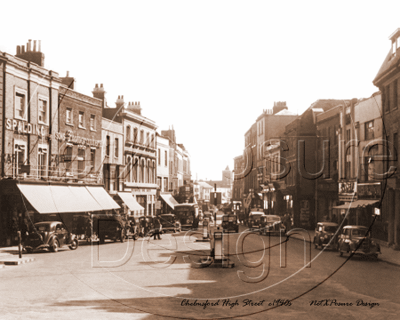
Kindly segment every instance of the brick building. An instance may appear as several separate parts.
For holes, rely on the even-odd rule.
[[[125,165],[123,172],[120,172],[120,177],[123,181],[123,187],[125,192],[130,192],[134,198],[144,209],[144,215],[155,216],[155,209],[156,197],[158,186],[156,182],[157,173],[156,172],[157,167],[156,162],[156,125],[154,121],[145,117],[141,113],[141,109],[140,102],[134,102],[124,103],[123,96],[119,96],[116,102],[116,107],[112,108],[103,103],[103,117],[122,124],[125,136],[124,147],[123,149]],[[104,90],[103,86],[96,87],[94,92],[102,93]],[[135,215],[139,215],[138,211]]]
[[[379,223],[384,224],[385,232],[382,238],[389,245],[393,245],[395,249],[400,249],[400,172],[399,174],[400,159],[398,150],[400,148],[398,135],[399,135],[400,112],[399,108],[400,102],[400,29],[397,29],[389,38],[391,42],[391,47],[376,76],[373,81],[374,85],[378,87],[382,95],[382,101],[383,129],[382,136],[385,142],[385,150],[384,154],[389,157],[385,162],[385,167],[388,174],[384,177],[383,186],[384,197],[382,202],[381,215],[378,219]],[[398,169],[391,171],[391,167]]]
[[[102,183],[102,100],[85,95],[74,90],[74,81],[67,73],[67,77],[61,78],[63,84],[59,89],[59,131],[55,133],[55,139],[59,141],[58,152],[60,161],[53,173],[65,181],[96,183]]]

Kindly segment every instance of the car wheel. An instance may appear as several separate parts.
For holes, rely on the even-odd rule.
[[[71,250],[76,250],[78,247],[78,240],[74,239],[71,243],[69,247]]]
[[[376,253],[372,255],[373,259],[377,260],[378,258],[378,254]]]
[[[33,249],[31,248],[25,248],[26,252],[28,253],[32,253],[33,251]]]
[[[341,258],[343,255],[343,251],[339,251],[341,252],[339,254]]]
[[[176,233],[176,229],[173,229],[173,233]]]
[[[50,248],[51,251],[54,252],[58,252],[59,247],[59,243],[57,239],[55,239],[52,244]]]
[[[100,244],[104,244],[105,242],[105,238],[101,237],[99,240]]]
[[[124,243],[125,239],[125,237],[121,232],[120,238],[120,242],[123,243]]]

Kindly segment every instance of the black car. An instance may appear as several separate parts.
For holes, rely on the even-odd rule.
[[[237,218],[237,217],[234,213],[230,213],[222,216],[222,224],[223,232],[227,233],[232,232],[238,233],[239,229]]]
[[[74,235],[70,233],[62,222],[58,221],[47,221],[45,222],[39,222],[34,224],[31,232],[29,233],[24,242],[24,246],[25,250],[29,253],[39,249],[47,249],[56,253],[60,247],[67,246],[72,250],[78,249],[78,241]]]
[[[112,216],[102,217],[96,221],[94,221],[94,228],[98,233],[100,243],[104,243],[106,238],[111,240],[124,242],[126,237],[125,232],[125,223],[120,216],[114,215],[116,216]]]
[[[158,216],[160,220],[162,227],[162,232],[164,233],[167,231],[172,231],[173,233],[180,232],[181,230],[181,226],[179,222],[174,214],[162,214]]]

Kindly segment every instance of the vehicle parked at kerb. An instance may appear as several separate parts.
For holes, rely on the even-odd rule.
[[[274,235],[280,235],[280,234],[284,235],[286,232],[286,228],[282,222],[281,217],[277,215],[266,215],[261,217],[260,222],[260,234],[265,234],[265,235],[269,234]]]
[[[181,225],[181,229],[184,230],[188,230],[192,229],[195,219],[198,219],[198,204],[196,203],[186,203],[182,204],[176,204],[174,208],[174,212],[177,218]]]
[[[260,227],[260,224],[262,217],[266,216],[265,215],[263,211],[251,211],[248,218],[248,226],[249,230],[253,230],[257,229],[257,231]]]
[[[337,223],[327,222],[318,222],[316,227],[315,230],[315,234],[313,242],[316,248],[320,247],[321,248],[325,247],[326,248],[336,250],[337,248],[338,232],[338,225]]]
[[[162,226],[162,233],[164,233],[167,231],[171,231],[174,233],[179,232],[181,231],[181,227],[180,222],[179,222],[174,214],[162,214],[158,216],[160,218],[160,222]]]
[[[223,232],[228,233],[232,232],[237,233],[238,233],[239,230],[238,221],[236,214],[232,213],[228,213],[222,216],[222,224]]]
[[[32,230],[28,235],[24,242],[24,246],[25,250],[29,253],[39,249],[47,249],[56,253],[60,247],[67,246],[72,250],[78,249],[78,241],[74,234],[70,233],[62,222],[58,221],[46,221],[44,222],[39,222],[34,224]]]
[[[99,240],[101,244],[104,243],[106,239],[110,239],[116,242],[117,241],[124,242],[126,237],[125,232],[125,223],[120,215],[111,215],[109,216],[105,216],[94,220],[94,228],[98,233]]]
[[[341,257],[345,253],[353,254],[352,253],[361,255],[370,256],[377,258],[379,253],[381,253],[380,246],[379,244],[372,241],[370,233],[367,227],[361,226],[345,226],[340,234],[337,246]]]

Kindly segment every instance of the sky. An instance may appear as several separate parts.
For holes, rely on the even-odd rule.
[[[16,45],[26,45],[28,39],[41,40],[41,48],[45,55],[45,68],[56,71],[63,77],[67,72],[76,79],[76,90],[91,96],[95,84],[103,83],[109,107],[114,106],[118,95],[124,95],[125,102],[141,101],[142,115],[155,121],[159,131],[174,127],[178,143],[183,144],[190,154],[192,179],[222,180],[222,171],[228,166],[233,170],[233,158],[242,154],[244,149],[244,135],[264,109],[271,109],[275,101],[285,101],[290,111],[300,114],[318,99],[345,99],[370,97],[378,89],[371,83],[390,49],[389,37],[400,25],[400,1],[206,1],[151,1],[43,1],[8,1],[2,4],[0,51],[16,54]]]

